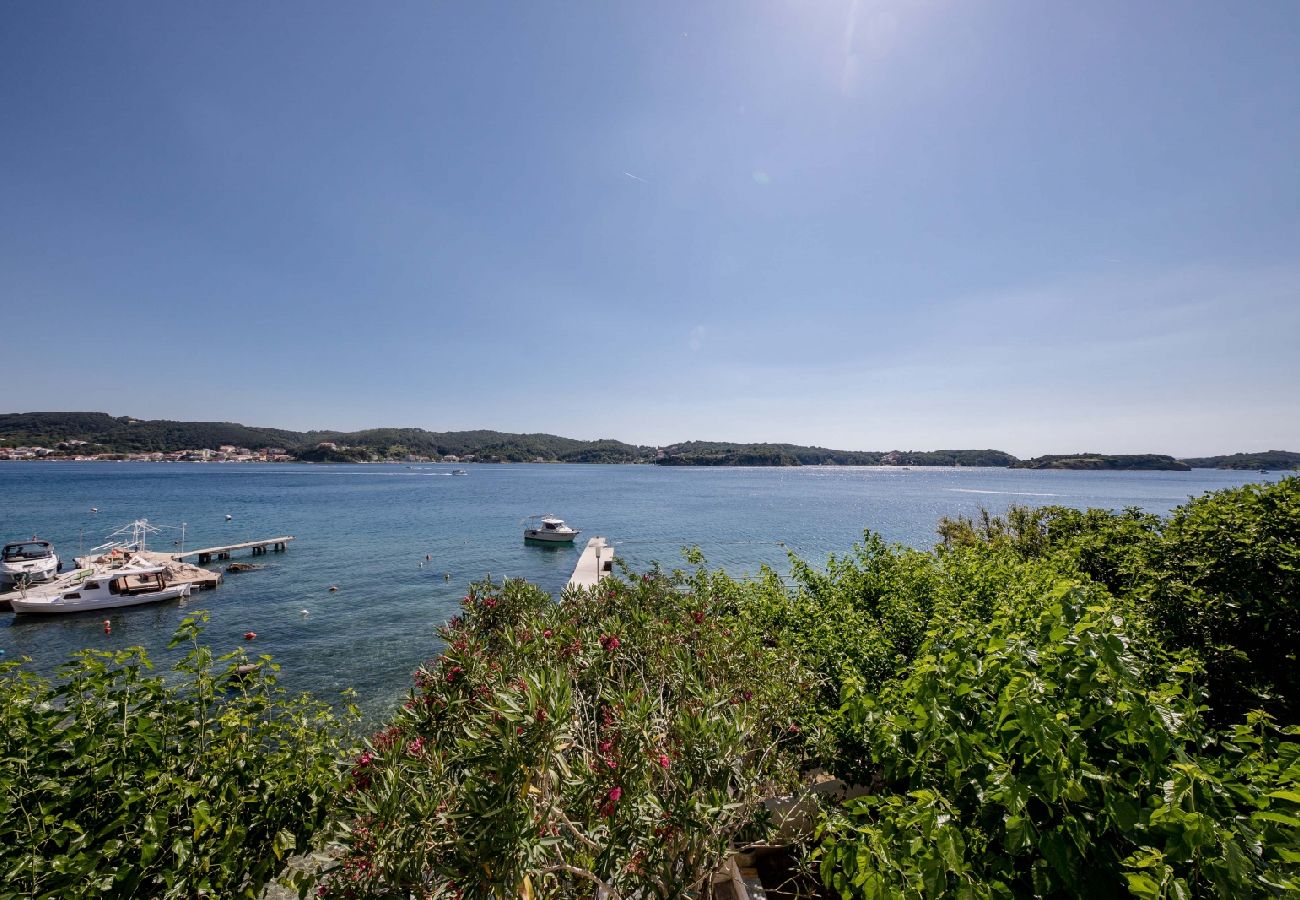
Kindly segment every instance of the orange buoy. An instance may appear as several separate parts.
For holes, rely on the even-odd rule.
[[[244,640],[252,640],[256,638],[256,633],[252,631],[249,631],[244,634]]]
[[[105,634],[111,634],[111,620],[105,619],[103,622],[103,629]]]

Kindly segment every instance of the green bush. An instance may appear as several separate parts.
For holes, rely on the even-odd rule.
[[[1239,722],[1248,711],[1261,707],[1286,722],[1300,722],[1300,498],[1300,478],[1291,477],[1272,484],[1253,484],[1206,494],[1178,508],[1166,521],[1133,509],[1122,511],[1013,507],[1003,516],[943,518],[938,528],[945,549],[959,548],[989,554],[1009,552],[1023,560],[1052,561],[1059,568],[1069,568],[1105,587],[1115,596],[1131,599],[1167,649],[1192,651],[1204,664],[1210,717],[1221,726]]]
[[[1300,545],[1300,478],[1291,477],[1271,485],[1253,485],[1207,494],[1176,510],[1145,557],[1133,583],[1133,593],[1149,601],[1152,620],[1171,647],[1190,649],[1205,661],[1212,710],[1217,722],[1237,722],[1250,710],[1260,706],[1287,723],[1300,723]]]
[[[1218,746],[1200,718],[1192,664],[1169,665],[1126,624],[1124,607],[1099,588],[1061,584],[1039,603],[1006,603],[990,622],[936,629],[908,675],[877,696],[851,696],[845,707],[878,767],[877,790],[828,817],[819,854],[824,881],[842,897],[911,897],[1116,896],[1167,897],[1260,895],[1300,890],[1300,749],[1294,728],[1280,732],[1261,713]]]
[[[327,804],[340,782],[340,723],[329,707],[304,697],[291,698],[275,686],[274,667],[265,656],[254,671],[236,672],[248,659],[240,652],[216,659],[198,643],[204,614],[185,619],[172,644],[191,644],[171,680],[149,674],[152,665],[140,647],[117,652],[83,651],[61,669],[56,683],[23,671],[17,662],[0,668],[0,898],[139,897],[253,897],[284,868],[290,855],[305,851],[328,815]]]
[[[694,583],[655,573],[628,583],[608,578],[597,590],[570,592],[559,602],[525,582],[478,586],[464,600],[464,614],[444,628],[445,654],[416,672],[416,687],[400,715],[357,756],[345,802],[347,853],[321,889],[327,897],[579,897],[603,888],[611,897],[670,898],[694,895],[724,857],[729,841],[751,828],[758,836],[764,799],[795,786],[801,747],[797,669],[717,614],[705,575]]]

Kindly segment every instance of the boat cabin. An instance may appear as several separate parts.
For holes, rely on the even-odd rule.
[[[49,541],[33,540],[35,541],[19,542],[7,544],[3,547],[2,558],[4,562],[18,562],[49,558],[55,553]]]
[[[101,577],[88,578],[71,591],[63,594],[63,599],[68,600],[83,599],[83,593],[103,592],[106,580],[108,593],[114,596],[130,597],[163,591],[167,587],[162,568],[156,570],[130,571],[107,578]]]
[[[125,596],[132,596],[160,591],[164,589],[166,585],[163,572],[156,572],[132,573],[120,575],[111,579],[109,585],[110,594]]]

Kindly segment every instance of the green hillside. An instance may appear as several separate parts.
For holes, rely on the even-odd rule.
[[[1196,458],[1186,458],[1181,461],[1194,468],[1215,468],[1219,469],[1287,471],[1300,467],[1300,452],[1277,450],[1271,450],[1255,453],[1244,453]]]
[[[298,433],[275,428],[254,428],[235,423],[209,422],[183,422],[164,420],[141,420],[130,417],[113,417],[103,413],[85,412],[36,412],[0,414],[0,446],[32,445],[53,446],[61,441],[80,440],[117,452],[165,452],[188,449],[213,448],[226,444],[252,448],[273,447],[293,448],[302,445],[304,436]]]
[[[646,460],[653,455],[650,449],[608,439],[586,441],[545,434],[514,434],[495,431],[432,432],[417,428],[380,428],[353,432],[331,431],[296,432],[282,429],[250,427],[234,423],[145,420],[85,412],[35,412],[0,414],[0,446],[30,445],[52,447],[69,440],[88,441],[94,448],[109,452],[167,452],[218,447],[227,444],[253,449],[280,447],[312,461],[344,461],[377,458],[400,459],[411,453],[422,456],[475,455],[483,459],[516,462],[535,461],[626,463]],[[350,449],[333,451],[317,448],[324,441]]]
[[[225,422],[188,422],[117,417],[99,412],[0,413],[0,447],[39,446],[53,448],[66,441],[87,441],[80,453],[165,453],[233,445],[250,449],[283,448],[304,461],[331,462],[405,459],[408,455],[435,457],[450,455],[502,462],[651,463],[666,466],[770,466],[863,465],[1003,467],[1119,471],[1202,468],[1290,470],[1300,465],[1300,453],[1277,450],[1180,460],[1162,454],[1116,455],[1093,453],[1042,456],[1023,461],[1006,452],[991,449],[882,451],[842,450],[792,444],[688,441],[659,450],[607,438],[587,441],[544,433],[521,434],[487,430],[436,432],[418,428],[379,428],[356,431],[318,430],[303,432]],[[322,443],[336,444],[336,449],[318,447]]]
[[[1069,455],[1047,455],[1016,462],[1013,468],[1115,471],[1164,470],[1171,471],[1189,471],[1191,467],[1185,462],[1178,461],[1171,456],[1155,454],[1115,455],[1092,453],[1080,453]]]
[[[655,460],[658,465],[731,466],[869,465],[934,466],[1009,466],[1018,461],[1016,457],[999,450],[874,451],[851,451],[787,444],[741,444],[722,442],[691,441],[665,448],[663,457]]]

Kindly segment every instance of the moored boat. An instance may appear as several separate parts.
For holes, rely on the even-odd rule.
[[[61,581],[55,588],[39,591],[26,591],[10,598],[13,611],[20,614],[55,614],[126,607],[188,597],[192,587],[190,583],[168,584],[166,578],[167,568],[160,566],[114,569],[94,568],[77,573],[80,577],[71,583]]]
[[[0,585],[17,585],[23,583],[47,582],[57,575],[59,567],[59,560],[50,542],[34,538],[30,540],[6,544],[0,552]]]
[[[572,543],[581,531],[569,527],[563,520],[553,516],[542,516],[539,528],[526,528],[524,534],[526,540],[554,543]]]

